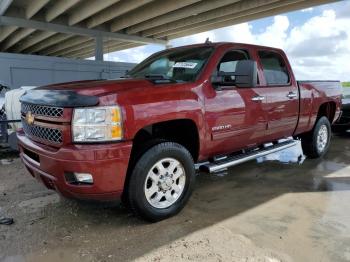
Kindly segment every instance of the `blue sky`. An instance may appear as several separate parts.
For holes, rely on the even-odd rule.
[[[350,0],[346,0],[335,3],[297,11],[257,20],[250,22],[218,29],[170,41],[171,46],[178,46],[188,44],[204,42],[207,37],[212,41],[216,42],[221,41],[227,41],[248,43],[272,46],[284,49],[289,57],[295,72],[298,79],[339,79],[343,81],[350,80]],[[139,62],[155,52],[163,50],[164,46],[154,45],[149,45],[130,49],[107,54],[105,56],[105,60],[132,62]]]

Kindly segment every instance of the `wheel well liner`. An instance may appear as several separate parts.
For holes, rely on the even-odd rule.
[[[334,102],[327,102],[320,105],[318,112],[317,119],[321,118],[322,116],[326,116],[330,122],[331,124],[333,121],[335,116],[336,110],[336,103]]]

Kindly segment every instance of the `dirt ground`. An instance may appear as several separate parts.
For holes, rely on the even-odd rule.
[[[155,224],[149,224],[139,220],[118,204],[73,201],[60,198],[55,192],[49,191],[27,174],[17,157],[6,154],[0,162],[0,216],[6,216],[15,218],[15,224],[8,226],[0,225],[0,261],[12,262],[25,261],[182,261],[264,261],[268,262],[289,261],[350,261],[350,136],[335,136],[329,154],[322,160],[304,160],[294,151],[285,152],[229,169],[228,174],[209,175],[200,173],[197,178],[197,187],[190,201],[183,211],[175,217]],[[297,162],[287,164],[282,162]]]

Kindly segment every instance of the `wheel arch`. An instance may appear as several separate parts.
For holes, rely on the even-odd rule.
[[[133,148],[137,148],[136,146],[141,143],[141,145],[144,141],[155,140],[159,140],[176,142],[182,145],[190,152],[195,162],[198,158],[200,149],[200,135],[199,128],[194,120],[189,118],[178,118],[180,119],[169,120],[152,123],[138,129],[134,136],[133,141]]]
[[[175,142],[185,147],[190,153],[195,162],[198,160],[200,152],[200,133],[197,124],[193,119],[187,118],[181,118],[179,119],[156,122],[138,129],[134,136],[132,149],[125,179],[123,196],[127,195],[127,192],[132,171],[139,158],[149,149],[154,146],[163,142],[169,142],[167,141]],[[181,129],[181,132],[177,131]]]
[[[328,101],[330,102],[326,102],[322,104],[321,104],[318,110],[316,122],[315,124],[317,123],[318,119],[319,119],[324,116],[328,118],[329,122],[332,124],[335,119],[336,109],[336,103],[332,101]]]

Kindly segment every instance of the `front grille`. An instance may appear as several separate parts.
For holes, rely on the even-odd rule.
[[[32,114],[37,115],[48,117],[58,118],[63,116],[63,108],[59,107],[46,106],[30,104],[26,103],[21,103],[21,111],[24,115],[25,114],[30,111]]]
[[[36,125],[29,125],[24,121],[22,121],[23,129],[26,135],[30,137],[35,139],[36,138],[44,142],[48,142],[56,144],[61,144],[63,141],[62,135],[62,131],[58,129],[43,127]]]

